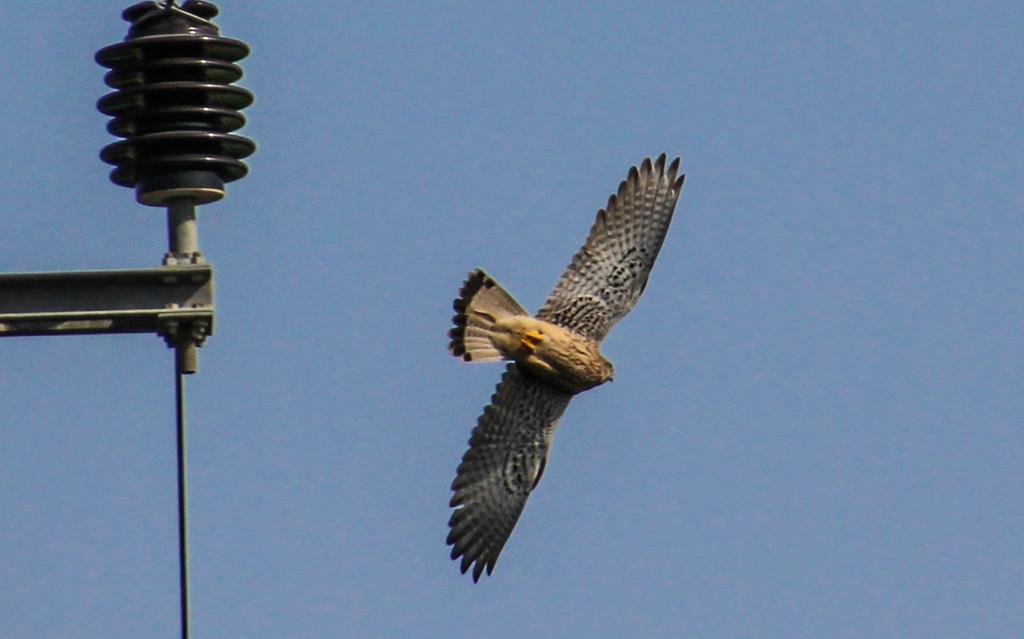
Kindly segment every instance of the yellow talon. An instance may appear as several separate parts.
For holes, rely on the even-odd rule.
[[[527,331],[521,341],[522,345],[532,352],[535,350],[537,344],[543,339],[543,335],[541,333],[534,331]]]

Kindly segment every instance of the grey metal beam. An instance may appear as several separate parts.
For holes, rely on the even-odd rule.
[[[213,331],[214,283],[212,267],[208,264],[140,269],[0,274],[0,337],[70,334],[123,333],[156,333],[166,336],[184,326],[190,326],[193,333],[198,331],[203,339]]]

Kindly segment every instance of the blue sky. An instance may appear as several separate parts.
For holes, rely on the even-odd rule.
[[[201,244],[217,273],[217,325],[188,384],[194,637],[688,636],[693,637],[1016,637],[1024,633],[1024,337],[1024,227],[1021,5],[1012,2],[654,3],[631,9],[620,3],[482,6],[453,3],[223,2],[217,24],[253,47],[242,83],[257,95],[244,133],[259,144],[248,178],[228,186],[228,199],[201,209]],[[10,637],[175,637],[178,633],[171,352],[154,336],[0,339],[0,585],[0,617]],[[617,378],[572,402],[555,438],[550,463],[492,576],[475,585],[447,558],[448,487],[471,429],[499,377],[500,367],[463,365],[445,352],[451,300],[468,271],[482,265],[530,309],[538,308],[629,166],[663,151],[683,156],[687,187],[643,300],[604,343]],[[165,249],[163,212],[135,204],[130,191],[112,185],[96,153],[112,140],[94,102],[107,91],[93,53],[125,36],[121,2],[9,4],[3,11],[5,76],[0,271],[155,267]]]

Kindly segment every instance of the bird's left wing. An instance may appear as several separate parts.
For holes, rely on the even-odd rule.
[[[639,168],[632,167],[616,193],[610,197],[606,208],[599,210],[586,242],[574,257],[537,316],[598,341],[602,340],[614,324],[633,308],[645,287],[651,269],[665,238],[685,176],[675,177],[680,166],[678,157],[666,168],[666,157],[663,153],[652,165],[651,159],[645,159]]]
[[[450,519],[447,543],[452,546],[451,559],[462,557],[460,568],[464,574],[472,566],[472,577],[476,582],[484,570],[490,574],[525,505],[527,498],[541,477],[553,433],[572,396],[539,381],[513,362],[507,368],[492,398],[492,403],[485,408],[474,429],[452,485],[453,494],[449,505],[455,508]]]

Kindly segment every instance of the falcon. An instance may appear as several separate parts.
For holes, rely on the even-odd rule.
[[[453,561],[461,557],[460,572],[471,570],[476,583],[485,569],[489,576],[529,497],[543,474],[554,431],[573,396],[613,379],[613,364],[600,352],[600,345],[612,327],[634,307],[646,285],[652,267],[665,238],[685,176],[676,177],[680,161],[677,157],[667,168],[664,153],[654,162],[646,158],[639,167],[632,167],[604,208],[599,210],[583,248],[579,250],[534,318],[510,294],[480,268],[470,273],[454,302],[454,326],[449,332],[449,353],[468,362],[509,361],[497,388],[473,430],[452,485],[450,529],[447,539]]]

